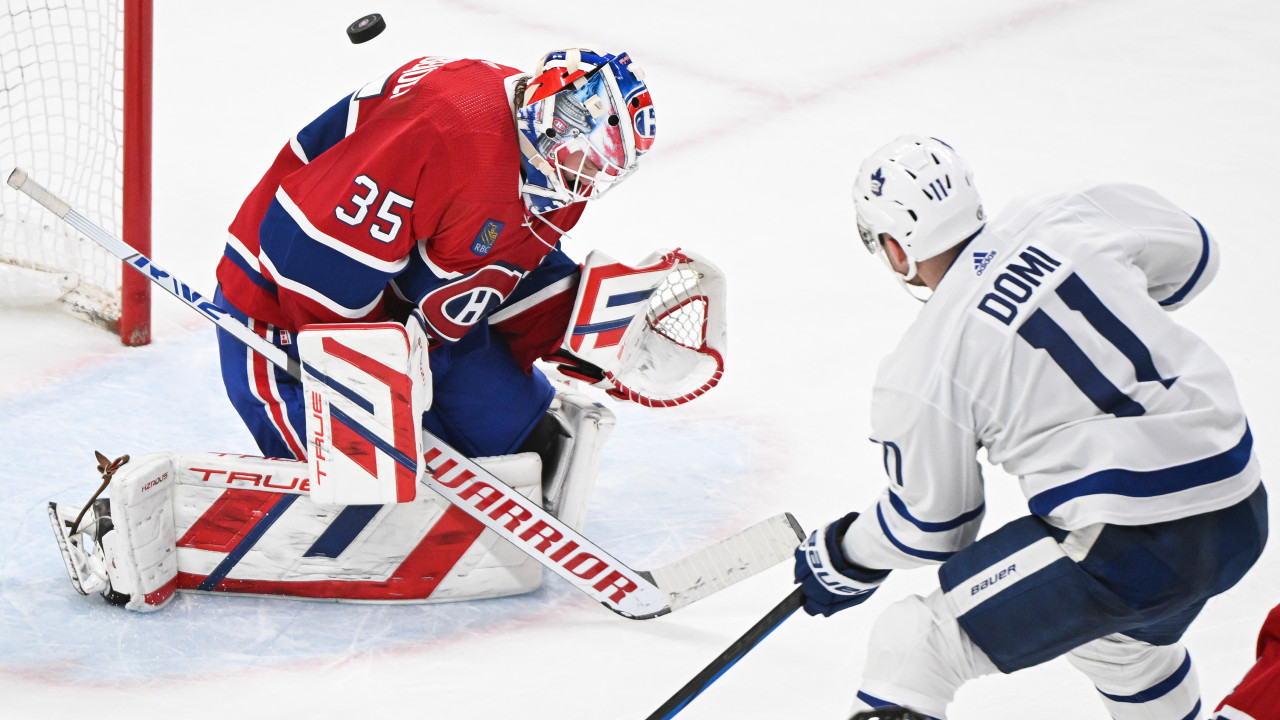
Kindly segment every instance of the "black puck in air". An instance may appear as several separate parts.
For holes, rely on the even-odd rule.
[[[368,41],[378,36],[386,27],[386,22],[380,14],[374,13],[360,18],[349,26],[346,31],[350,41],[354,44],[360,44]]]

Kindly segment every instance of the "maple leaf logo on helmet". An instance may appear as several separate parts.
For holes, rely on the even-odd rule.
[[[882,196],[883,192],[883,185],[885,181],[882,168],[878,168],[870,177],[870,186],[872,194],[878,196]]]

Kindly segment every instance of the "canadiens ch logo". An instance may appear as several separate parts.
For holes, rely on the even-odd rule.
[[[637,135],[648,140],[652,140],[656,135],[656,115],[652,105],[648,105],[635,112],[633,119],[633,124]]]
[[[882,172],[882,168],[878,168],[871,176],[871,193],[877,196],[882,196],[883,186],[885,179]]]
[[[497,240],[499,235],[505,224],[489,218],[482,227],[472,244],[471,251],[477,255],[486,255],[490,252]]]

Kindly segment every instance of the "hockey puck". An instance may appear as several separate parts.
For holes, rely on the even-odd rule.
[[[347,28],[346,32],[352,44],[360,44],[368,41],[378,36],[386,27],[385,21],[379,13],[373,13],[358,19]]]

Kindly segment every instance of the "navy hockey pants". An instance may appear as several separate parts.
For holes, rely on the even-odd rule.
[[[952,557],[938,570],[942,591],[957,598],[965,609],[958,619],[967,636],[1005,673],[1043,663],[1089,641],[1115,633],[1158,646],[1176,643],[1209,599],[1233,586],[1260,556],[1268,535],[1266,492],[1261,485],[1249,498],[1231,507],[1178,520],[1142,526],[1104,525],[1082,559],[1058,557],[1044,566],[1028,568],[1033,546],[1047,537],[1061,543],[1069,534],[1031,516],[1013,521]]]

